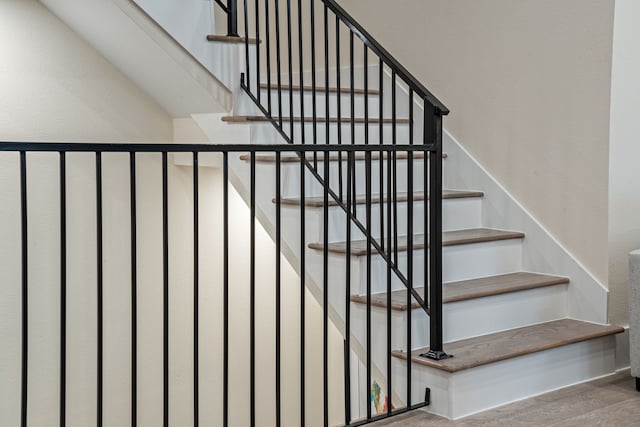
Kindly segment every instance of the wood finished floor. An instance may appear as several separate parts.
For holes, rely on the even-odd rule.
[[[619,427],[640,426],[640,393],[635,391],[635,380],[630,376],[629,369],[608,377],[556,391],[467,417],[456,421],[452,421],[421,411],[417,411],[389,420],[371,424],[376,427],[446,427],[451,426],[478,427],[537,427],[541,426],[566,427],[590,427],[594,426]]]

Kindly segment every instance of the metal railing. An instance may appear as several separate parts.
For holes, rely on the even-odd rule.
[[[394,207],[387,212],[387,245],[383,232],[379,239],[371,238],[371,245],[389,264],[389,268],[411,291],[413,296],[430,317],[430,350],[424,357],[440,360],[448,357],[443,348],[442,313],[442,119],[450,112],[447,108],[334,0],[286,0],[286,12],[281,11],[280,0],[243,0],[245,59],[246,66],[241,85],[244,90],[289,144],[323,144],[318,135],[324,129],[324,143],[351,144],[435,144],[434,156],[424,158],[424,170],[430,173],[424,175],[424,191],[429,191],[430,210],[424,221],[429,231],[430,258],[424,260],[424,267],[429,279],[431,294],[417,295],[409,279],[413,265],[409,266],[409,274],[401,272],[398,265],[398,249],[396,183],[396,159],[393,154],[386,159],[389,172],[386,192]],[[339,206],[346,210],[342,158],[339,154],[339,183],[328,191]],[[314,155],[312,167],[318,179],[328,185],[318,170],[318,158]],[[368,232],[354,210],[351,218],[362,232]],[[309,97],[304,93],[311,93],[311,116],[305,117],[305,102]],[[356,117],[356,98],[362,98],[363,117]],[[378,117],[371,117],[372,97],[377,97]],[[377,68],[377,85],[371,84],[370,68]],[[298,61],[298,83],[294,85],[294,59]],[[323,86],[319,86],[317,68],[324,72]],[[250,42],[256,39],[255,56],[250,55]],[[356,39],[361,50],[360,66],[356,57]],[[288,114],[284,112],[283,93],[288,97]],[[345,65],[341,53],[347,49],[349,59]],[[384,213],[380,213],[381,228],[385,228]],[[350,184],[355,192],[355,176],[351,176]],[[400,126],[405,129],[403,139],[398,135]],[[299,92],[299,107],[295,100],[294,92]],[[398,117],[398,110],[403,110],[407,117]],[[380,192],[385,192],[381,173]],[[310,73],[311,86],[304,86]],[[380,169],[385,160],[380,152]],[[318,116],[322,106],[326,117]],[[286,22],[286,28],[281,32],[281,22]],[[346,80],[341,73],[346,69],[348,73]],[[324,107],[318,100],[324,96]],[[412,237],[409,233],[407,237],[410,246]],[[302,11],[306,6],[309,10],[307,15]],[[317,9],[321,9],[321,17],[317,17]],[[294,10],[297,6],[297,26]],[[299,108],[299,118],[293,113]],[[336,124],[334,132],[331,128],[332,123]],[[283,85],[283,75],[288,81]],[[345,96],[347,105],[343,106]]]
[[[105,343],[104,285],[105,263],[110,262],[103,248],[111,237],[103,232],[105,203],[114,195],[105,193],[103,182],[105,158],[115,153],[128,154],[129,187],[125,198],[130,200],[130,294],[120,296],[124,305],[129,298],[131,304],[130,353],[131,425],[138,425],[138,390],[149,386],[138,380],[139,353],[138,310],[139,302],[138,223],[148,219],[139,217],[137,175],[140,156],[156,153],[161,162],[161,203],[158,214],[162,219],[162,262],[156,268],[162,271],[162,419],[165,426],[169,426],[170,392],[170,308],[173,303],[169,292],[171,260],[186,258],[182,252],[173,252],[169,239],[170,173],[169,153],[186,153],[191,157],[193,200],[193,246],[193,327],[183,333],[193,333],[193,423],[198,426],[200,411],[200,363],[210,363],[199,358],[201,336],[216,325],[200,323],[201,287],[215,284],[202,282],[199,273],[201,257],[199,250],[203,237],[199,224],[200,160],[202,153],[217,153],[221,158],[223,196],[222,201],[223,312],[222,333],[222,412],[215,425],[239,425],[230,415],[230,383],[239,381],[230,370],[230,329],[232,325],[229,300],[229,219],[231,211],[229,200],[230,181],[231,163],[239,153],[249,153],[244,164],[249,174],[246,197],[250,210],[249,277],[249,332],[250,372],[248,384],[250,398],[246,405],[251,426],[263,425],[257,407],[257,382],[261,377],[274,378],[275,419],[266,424],[281,425],[284,400],[281,382],[286,367],[282,361],[282,244],[291,244],[291,232],[299,237],[298,258],[300,331],[299,352],[299,425],[329,425],[330,413],[338,412],[345,425],[361,425],[428,405],[428,394],[412,398],[411,357],[406,357],[406,392],[403,405],[392,400],[391,271],[406,279],[406,301],[409,306],[420,297],[414,289],[412,269],[414,254],[420,247],[411,238],[413,224],[422,220],[413,216],[413,163],[421,157],[435,164],[441,149],[437,143],[368,145],[349,144],[287,145],[78,144],[54,143],[7,143],[0,143],[0,155],[15,154],[19,163],[15,178],[20,188],[20,245],[14,253],[20,253],[21,275],[21,426],[29,425],[29,371],[30,295],[30,264],[28,183],[42,182],[28,179],[28,159],[39,152],[58,153],[59,206],[47,207],[59,212],[59,302],[60,330],[59,426],[67,425],[67,407],[78,403],[67,402],[68,356],[76,350],[68,341],[68,272],[71,260],[67,257],[68,212],[67,189],[71,180],[67,167],[67,157],[78,152],[93,154],[95,185],[96,278],[94,284],[96,292],[96,425],[102,425],[105,414],[105,377],[109,368],[104,365]],[[256,367],[259,352],[256,347],[256,288],[264,278],[256,276],[256,243],[257,196],[274,198],[275,222],[274,236],[275,246],[275,371],[259,371]],[[321,289],[322,329],[323,420],[307,420],[305,393],[313,385],[307,382],[305,344],[317,338],[305,336],[307,272],[307,263],[312,256],[321,262],[322,276],[313,278]],[[372,261],[376,257],[387,263],[387,303],[384,309],[387,322],[387,376],[388,404],[386,412],[372,414],[370,398],[372,359]],[[379,209],[379,213],[397,211],[398,196],[387,196],[377,201],[372,199],[373,173],[379,163],[381,178],[393,194],[393,168],[386,171],[376,156],[387,163],[396,156],[407,160],[407,222],[409,230],[406,243],[407,263],[402,268],[397,260],[399,249],[397,233],[392,233],[391,214],[385,229],[379,229],[380,239],[374,237],[372,211]],[[345,408],[329,408],[329,325],[332,310],[343,314],[344,330],[344,382]],[[357,241],[351,232],[354,227],[365,235],[366,335],[360,338],[352,329],[351,298],[353,293],[351,267]],[[306,233],[307,175],[322,182],[322,256],[311,250]],[[299,230],[283,227],[283,167],[299,170],[298,194]],[[329,259],[329,230],[333,227],[344,228],[346,236],[343,262],[346,273],[343,283],[329,282],[330,273],[340,261]],[[368,385],[353,402],[350,356],[355,348],[352,339],[357,339],[364,350]],[[346,197],[342,200],[330,187],[330,160],[337,155],[346,158]],[[350,183],[358,175],[365,181],[364,220],[354,214],[359,201]],[[264,184],[266,171],[273,174],[273,194],[265,195],[256,191],[258,181]],[[329,214],[330,205],[337,205],[346,215],[337,220]],[[406,352],[411,350],[411,326],[406,331]],[[437,244],[437,239],[425,237],[422,247],[426,255],[426,244]],[[314,159],[324,164],[321,175],[313,165]],[[273,163],[266,162],[260,156],[266,154],[275,156]],[[364,404],[367,409],[362,413],[357,409]],[[431,227],[440,222],[431,218]],[[364,162],[364,174],[358,165]],[[386,243],[381,240],[386,231]]]

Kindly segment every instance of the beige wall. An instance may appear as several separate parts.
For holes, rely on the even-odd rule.
[[[564,245],[603,283],[607,283],[607,199],[609,106],[613,13],[613,0],[454,0],[446,1],[424,0],[342,0],[343,6],[450,108],[452,113],[445,121],[445,127]]]

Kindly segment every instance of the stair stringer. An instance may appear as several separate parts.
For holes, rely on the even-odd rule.
[[[443,179],[445,186],[454,186],[454,188],[466,188],[472,186],[485,193],[482,209],[483,224],[488,227],[501,227],[520,230],[528,236],[523,243],[523,267],[526,271],[541,272],[569,277],[572,281],[567,290],[567,314],[569,318],[602,324],[608,324],[608,291],[602,283],[573,255],[511,194],[446,130],[443,137],[444,150],[450,155],[443,170]]]

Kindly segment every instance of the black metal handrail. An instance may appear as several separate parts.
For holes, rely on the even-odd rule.
[[[361,343],[366,351],[368,384],[371,380],[372,360],[372,261],[373,253],[372,210],[379,206],[372,199],[374,155],[380,155],[385,162],[395,154],[408,157],[408,222],[413,225],[412,168],[414,155],[434,158],[439,149],[437,144],[360,145],[356,144],[289,145],[123,144],[45,143],[0,142],[0,153],[16,153],[20,159],[16,177],[20,190],[20,246],[15,252],[21,254],[21,305],[21,425],[26,427],[30,415],[28,385],[30,372],[28,360],[30,352],[29,337],[35,326],[29,324],[30,268],[36,268],[38,262],[30,260],[31,249],[29,238],[29,193],[31,186],[39,186],[40,180],[27,180],[29,160],[32,153],[58,153],[58,158],[48,160],[58,163],[60,198],[57,206],[48,206],[53,210],[59,210],[60,234],[59,264],[60,268],[59,301],[50,301],[60,306],[60,392],[59,409],[60,425],[65,426],[69,398],[65,391],[68,378],[67,359],[76,349],[67,338],[67,304],[68,267],[73,260],[67,256],[68,211],[73,206],[67,203],[67,186],[74,180],[95,177],[96,287],[96,397],[97,401],[96,424],[101,426],[107,409],[103,404],[109,392],[103,384],[110,368],[104,364],[105,342],[104,278],[110,261],[104,247],[112,236],[104,233],[103,213],[115,194],[106,192],[102,181],[106,166],[105,157],[113,153],[124,153],[130,156],[119,159],[129,165],[129,194],[120,194],[119,199],[130,199],[131,294],[119,298],[131,298],[131,425],[137,425],[139,413],[138,404],[139,390],[147,385],[138,381],[138,250],[144,250],[137,237],[137,224],[140,220],[137,209],[138,179],[144,171],[136,168],[142,153],[160,155],[162,172],[158,184],[162,189],[162,201],[158,216],[162,218],[162,261],[158,268],[162,273],[162,417],[164,426],[168,426],[171,403],[169,357],[170,324],[169,319],[172,298],[169,292],[171,260],[177,257],[184,259],[184,254],[174,252],[169,242],[169,207],[171,203],[169,161],[169,153],[188,153],[192,155],[193,231],[193,424],[198,426],[200,411],[199,331],[217,326],[200,322],[198,314],[200,309],[200,234],[199,197],[201,185],[199,155],[203,153],[218,153],[222,156],[223,268],[223,318],[222,327],[223,411],[215,425],[239,425],[229,412],[231,395],[229,384],[238,380],[230,373],[230,326],[233,321],[229,300],[229,222],[230,154],[235,153],[250,153],[247,167],[251,171],[246,196],[250,211],[250,305],[248,315],[250,319],[250,399],[248,406],[252,426],[261,425],[256,403],[258,378],[261,374],[272,379],[272,372],[257,372],[256,318],[256,256],[257,182],[264,182],[264,177],[257,178],[258,153],[275,154],[275,161],[270,170],[275,176],[275,267],[275,379],[276,425],[281,425],[283,402],[281,383],[282,371],[288,369],[282,362],[281,349],[282,318],[281,259],[282,244],[286,239],[282,222],[283,153],[297,154],[300,174],[299,191],[300,227],[299,231],[300,329],[300,425],[305,426],[306,342],[315,338],[305,336],[306,254],[309,250],[305,236],[306,198],[305,174],[311,169],[314,177],[323,179],[323,228],[322,275],[324,425],[328,425],[329,415],[329,343],[330,291],[333,299],[336,283],[329,284],[330,264],[337,262],[328,258],[328,231],[333,221],[328,214],[331,189],[328,157],[336,153],[346,156],[346,197],[341,208],[348,214],[337,220],[347,233],[347,249],[343,260],[347,273],[338,297],[345,310],[344,385],[344,425],[358,426],[429,405],[429,390],[417,398],[412,398],[411,357],[406,357],[407,385],[404,406],[392,405],[391,328],[387,327],[388,405],[386,412],[372,414],[369,389],[364,389],[358,400],[367,406],[366,414],[352,416],[350,355],[352,350],[350,324],[351,288],[352,225],[356,219],[352,214],[357,203],[351,184],[355,176],[356,161],[364,161],[366,191],[364,231],[367,240],[366,297],[366,336]],[[95,167],[87,176],[72,174],[67,165],[68,153],[90,153]],[[321,175],[310,167],[309,154],[325,164]],[[392,254],[397,257],[397,249],[386,243],[386,260],[390,270]],[[406,296],[408,305],[415,296],[410,273]],[[387,319],[391,318],[392,305],[390,299],[385,309]],[[407,332],[407,352],[411,347],[411,328]],[[409,260],[413,259],[413,247],[408,243]],[[38,213],[48,209],[39,204]],[[391,200],[386,207],[393,209]]]

